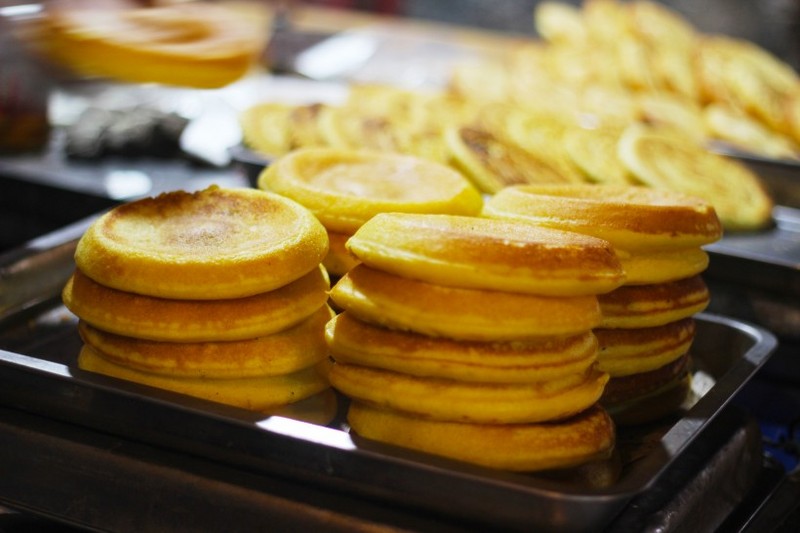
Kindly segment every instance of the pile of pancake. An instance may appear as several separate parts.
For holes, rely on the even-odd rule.
[[[509,187],[485,203],[484,216],[532,223],[537,226],[572,231],[601,238],[612,244],[618,255],[626,275],[625,284],[599,297],[603,318],[594,331],[599,343],[598,366],[611,376],[600,401],[618,424],[636,424],[650,422],[676,412],[689,396],[691,380],[689,351],[695,334],[694,315],[705,309],[709,302],[709,291],[701,276],[708,264],[708,255],[701,247],[719,239],[723,231],[713,206],[697,198],[672,192],[641,187],[570,185]]]
[[[252,189],[224,189],[214,186],[198,192],[171,192],[121,205],[100,216],[81,237],[75,252],[76,269],[62,293],[64,303],[79,319],[79,331],[84,343],[77,364],[82,369],[222,403],[266,413],[277,413],[323,422],[335,415],[335,395],[327,382],[328,358],[323,329],[333,313],[327,304],[330,281],[320,262],[328,250],[327,233],[313,215],[299,204],[280,196]]]
[[[291,198],[311,211],[327,230],[331,250],[322,262],[331,276],[340,277],[359,262],[345,248],[346,241],[364,223],[378,213],[393,212],[442,214],[474,216],[480,213],[483,201],[480,193],[465,177],[447,166],[415,156],[386,152],[318,147],[295,150],[279,158],[264,170],[258,180],[258,188]]]
[[[596,366],[597,342],[592,330],[600,325],[602,316],[597,294],[613,291],[625,281],[622,267],[612,247],[603,239],[515,222],[454,215],[381,212],[362,225],[347,242],[346,247],[360,262],[336,282],[329,295],[341,312],[327,324],[326,337],[334,363],[329,376],[332,385],[351,400],[346,416],[352,432],[360,437],[485,466],[514,471],[534,471],[567,468],[609,458],[615,443],[614,424],[598,402],[609,376]]]

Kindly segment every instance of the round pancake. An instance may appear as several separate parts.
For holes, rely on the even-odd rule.
[[[483,212],[485,216],[531,222],[538,225],[587,234],[607,240],[616,247],[630,252],[652,250],[673,250],[697,247],[714,242],[722,236],[722,228],[713,207],[705,201],[680,193],[637,186],[599,185],[544,185],[511,187],[503,190],[487,201]]]
[[[307,398],[324,390],[329,386],[326,376],[329,364],[327,360],[310,367],[289,374],[278,376],[267,376],[225,379],[177,377],[155,374],[132,369],[112,362],[88,345],[84,345],[78,357],[78,365],[81,369],[191,396],[257,411],[270,412],[281,406]]]
[[[495,383],[469,382],[439,378],[414,376],[402,373],[337,362],[331,369],[329,377],[332,386],[346,396],[372,405],[389,408],[432,420],[497,424],[510,424],[540,422],[566,418],[585,410],[598,401],[609,378],[607,374],[593,369],[561,378],[529,383]]]
[[[316,268],[328,251],[328,240],[326,230],[307,209],[284,197],[251,189],[224,189],[214,186],[195,193],[177,191],[120,205],[98,218],[87,230],[78,243],[75,255],[76,264],[83,273],[102,285],[123,291],[162,298],[183,299],[226,299],[250,296],[282,287]]]
[[[606,407],[607,411],[616,425],[625,427],[655,422],[670,416],[677,416],[686,405],[691,396],[691,389],[692,379],[691,374],[686,373],[654,391],[628,401]]]
[[[290,327],[306,319],[327,302],[330,283],[325,269],[319,266],[297,280],[277,289],[245,298],[218,300],[179,300],[156,298],[120,291],[100,285],[76,270],[62,291],[62,299],[66,307],[76,315],[98,329],[124,336],[160,341],[185,342],[225,341],[249,339],[272,334]]]
[[[595,329],[594,333],[599,343],[598,360],[598,368],[608,373],[612,378],[655,370],[671,362],[687,353],[694,339],[696,327],[694,319],[686,318],[674,322],[650,328],[628,329]]]
[[[330,275],[334,277],[341,277],[360,262],[346,249],[346,242],[352,235],[328,231],[330,247],[329,251],[322,263]]]
[[[348,421],[352,430],[360,437],[497,469],[521,472],[570,467],[611,456],[615,441],[614,423],[603,409],[595,406],[571,418],[554,423],[497,425],[491,424],[472,424],[426,420],[391,410],[379,408],[355,401],[348,409]]]
[[[258,180],[259,187],[292,198],[312,211],[329,231],[352,234],[364,223],[376,214],[384,212],[438,213],[465,215],[477,215],[481,210],[483,200],[479,192],[462,175],[445,165],[413,156],[361,150],[346,150],[327,148],[309,148],[296,150],[278,159],[263,171]]]
[[[628,171],[616,157],[616,147],[619,135],[615,128],[589,129],[577,127],[567,128],[563,136],[563,149],[572,162],[583,172],[589,181],[600,184],[633,185],[635,181]]]
[[[670,282],[695,276],[705,271],[709,263],[709,256],[701,247],[672,250],[648,250],[644,252],[631,253],[617,248],[619,258],[626,275],[625,285],[646,285]]]
[[[645,328],[663,325],[689,317],[704,310],[710,302],[710,293],[701,276],[694,276],[690,278],[667,283],[648,285],[633,285],[621,287],[612,292],[598,297],[603,316],[600,328]]]
[[[328,353],[324,336],[325,323],[334,315],[328,306],[324,306],[311,317],[288,329],[265,336],[237,341],[188,343],[162,342],[120,336],[94,328],[83,321],[79,322],[79,332],[84,342],[104,355],[110,361],[129,368],[151,373],[177,377],[214,378],[229,378],[271,376],[288,374],[310,366],[326,358]]]
[[[635,124],[625,130],[618,145],[618,155],[625,165],[641,182],[658,189],[678,191],[701,198],[712,204],[725,228],[731,230],[753,230],[765,227],[772,222],[773,200],[757,175],[743,163],[711,152],[705,146],[680,136],[663,134],[656,129]]]
[[[550,297],[516,293],[447,287],[404,278],[367,267],[363,264],[355,267],[337,282],[329,293],[337,308],[351,312],[361,320],[394,329],[414,332],[435,337],[444,337],[459,340],[488,341],[519,340],[556,335],[572,335],[584,332],[598,326],[602,318],[596,296]]]
[[[564,174],[547,160],[482,127],[455,125],[444,129],[444,139],[452,164],[471,180],[483,193],[492,194],[508,186],[529,183],[569,183],[572,178]]]
[[[365,366],[420,376],[439,377],[466,381],[519,383],[543,381],[586,371],[596,360],[597,340],[590,331],[567,337],[546,337],[530,341],[490,342],[458,341],[393,330],[368,324],[353,317],[351,313],[345,311],[330,320],[326,327],[326,338],[331,356],[338,362]]]
[[[191,6],[173,3],[154,5],[127,3],[66,2],[51,6],[46,10],[42,30],[47,50],[56,60],[83,75],[107,77],[134,83],[156,83],[203,88],[223,87],[241,77],[255,64],[264,41],[262,26],[266,15],[250,11],[247,18],[223,5],[206,4]]]
[[[401,276],[446,286],[556,296],[577,296],[608,292],[621,285],[625,279],[620,263],[610,243],[593,237],[509,221],[459,216],[382,213],[364,224],[348,241],[347,247],[363,264]]]
[[[689,371],[691,359],[688,353],[684,353],[682,356],[658,368],[645,372],[629,375],[610,378],[602,395],[601,402],[604,406],[609,407],[636,399],[658,391],[663,387],[680,379]]]

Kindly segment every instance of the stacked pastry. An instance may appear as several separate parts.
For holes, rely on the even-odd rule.
[[[465,215],[477,215],[482,207],[482,197],[466,178],[447,166],[417,157],[383,152],[326,148],[306,148],[291,152],[275,161],[259,177],[259,188],[289,197],[312,211],[328,231],[330,251],[323,263],[331,276],[340,277],[358,263],[345,249],[346,240],[365,222],[377,213],[396,212]]]
[[[621,266],[609,244],[601,239],[517,223],[465,216],[383,213],[369,220],[348,240],[347,248],[361,261],[334,285],[330,297],[343,311],[327,324],[326,339],[335,362],[330,374],[331,385],[351,399],[347,421],[358,436],[490,467],[519,471],[534,471],[579,465],[610,454],[615,440],[613,423],[597,402],[609,377],[595,367],[597,345],[592,330],[602,319],[596,294],[612,291],[624,281]]]
[[[80,368],[197,397],[269,413],[302,413],[310,407],[309,418],[332,416],[336,401],[326,377],[329,366],[323,328],[333,313],[327,305],[328,277],[320,263],[328,248],[326,231],[307,209],[285,198],[256,190],[210,188],[196,193],[172,192],[118,206],[96,220],[78,242],[75,257],[77,269],[63,290],[63,303],[80,319],[79,331],[85,344],[77,360]]]
[[[643,423],[654,420],[676,411],[687,398],[691,379],[689,350],[695,334],[694,315],[707,307],[710,296],[701,274],[708,265],[708,256],[702,247],[721,238],[721,226],[713,207],[700,199],[671,192],[640,187],[571,185],[567,186],[523,186],[504,189],[488,202],[483,213],[489,217],[531,222],[539,226],[568,230],[603,238],[612,244],[617,251],[626,274],[626,284],[599,297],[604,319],[594,331],[600,345],[599,366],[611,376],[601,401],[619,424]]]

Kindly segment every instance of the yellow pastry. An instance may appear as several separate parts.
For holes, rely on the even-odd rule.
[[[279,288],[316,269],[329,249],[326,230],[307,209],[282,196],[251,189],[224,189],[213,186],[202,191],[191,193],[181,191],[171,192],[121,205],[99,217],[87,230],[78,243],[75,255],[76,265],[84,274],[98,283],[117,290],[163,298],[206,300],[246,297]]]

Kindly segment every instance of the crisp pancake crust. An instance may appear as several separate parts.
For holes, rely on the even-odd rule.
[[[590,331],[566,337],[546,337],[530,341],[492,342],[473,342],[431,337],[374,326],[354,318],[350,312],[344,311],[327,323],[326,334],[331,356],[338,362],[355,364],[421,376],[439,377],[469,381],[520,383],[542,381],[583,372],[596,361],[597,340]]]
[[[609,374],[612,378],[655,370],[687,353],[694,339],[696,327],[694,318],[685,318],[665,325],[650,328],[628,329],[595,329],[594,333],[599,343],[598,367]]]
[[[116,290],[100,285],[76,270],[63,289],[62,298],[65,306],[82,319],[99,329],[124,336],[161,341],[192,342],[241,340],[272,334],[297,324],[325,305],[330,282],[324,269],[318,266],[313,271],[283,287],[250,297],[224,300],[178,300],[154,298]]]
[[[483,383],[415,376],[357,365],[335,363],[331,369],[329,377],[332,386],[347,396],[377,406],[389,408],[434,420],[496,424],[541,422],[566,418],[585,410],[599,400],[609,375],[593,369],[561,378],[532,383]]]
[[[161,342],[121,336],[93,328],[83,321],[79,322],[79,332],[84,342],[103,354],[111,361],[135,370],[176,377],[205,378],[232,378],[283,375],[308,367],[326,358],[328,353],[324,335],[325,324],[333,315],[332,310],[325,305],[310,317],[294,327],[265,336],[237,341],[191,343],[187,342]]]
[[[362,226],[347,243],[348,249],[364,264],[401,276],[447,286],[559,296],[572,296],[603,293],[614,289],[624,282],[624,273],[611,245],[603,240],[575,233],[535,227],[527,224],[473,217],[384,213],[376,216]]]
[[[643,187],[602,185],[537,185],[510,187],[499,192],[484,205],[484,215],[532,222],[544,226],[579,232],[608,240],[615,246],[629,251],[665,248],[677,249],[701,246],[718,240],[722,234],[721,224],[712,206],[698,198],[674,192]]]
[[[79,241],[75,255],[76,264],[83,273],[100,284],[123,291],[164,298],[183,299],[223,299],[244,297],[276,289],[293,281],[317,267],[329,249],[326,230],[307,209],[286,198],[256,190],[210,188],[194,193],[172,192],[118,206],[96,220]]]
[[[483,201],[479,192],[462,175],[445,165],[417,157],[383,152],[324,148],[304,148],[292,152],[280,158],[264,170],[258,181],[259,188],[287,196],[310,209],[328,230],[341,233],[352,233],[373,216],[383,212],[442,213],[465,215],[477,215],[480,211]]]
[[[257,411],[270,412],[282,406],[307,398],[325,390],[329,385],[325,375],[328,370],[328,362],[324,361],[313,366],[286,375],[225,379],[174,377],[139,371],[114,363],[88,345],[84,345],[78,357],[78,365],[81,369],[183,394]]]
[[[598,326],[602,317],[596,296],[550,297],[494,291],[486,291],[449,287],[407,279],[370,268],[362,264],[355,267],[337,282],[329,294],[336,305],[365,321],[395,329],[417,332],[426,335],[463,340],[487,341],[528,339],[551,335],[571,335],[581,333]]]
[[[574,417],[555,423],[495,425],[489,424],[472,424],[427,420],[388,409],[374,407],[360,402],[352,402],[348,412],[348,421],[353,431],[361,437],[488,467],[512,471],[536,471],[575,466],[592,460],[609,458],[615,443],[614,423],[603,409],[595,406]]]
[[[710,293],[701,276],[694,276],[689,278],[672,282],[659,284],[621,287],[612,292],[598,297],[602,311],[603,317],[600,328],[642,328],[658,326],[689,317],[704,310],[710,302]]]

